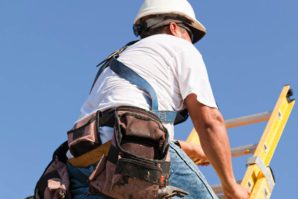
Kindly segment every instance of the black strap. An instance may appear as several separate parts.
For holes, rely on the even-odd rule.
[[[175,117],[174,125],[176,125],[184,122],[188,119],[189,115],[188,111],[187,109],[183,109],[183,110],[177,112],[176,119]]]
[[[66,163],[68,158],[67,158],[66,154],[69,148],[68,146],[68,142],[66,141],[60,145],[55,151],[52,158],[53,162],[57,157],[58,159],[58,160],[64,163]]]
[[[118,159],[119,151],[115,146],[111,145],[109,151],[107,158],[108,160],[109,161],[115,164],[117,164]]]

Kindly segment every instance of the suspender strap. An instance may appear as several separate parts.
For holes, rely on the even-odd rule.
[[[154,90],[150,84],[144,79],[140,76],[134,71],[122,63],[115,59],[112,59],[111,63],[110,64],[110,69],[114,71],[116,74],[122,78],[126,79],[126,80],[135,85],[141,90],[145,92],[149,97],[151,102],[150,105],[152,110],[158,110],[158,103],[157,96]]]
[[[115,59],[129,46],[137,42],[138,41],[133,41],[126,44],[125,46],[114,52],[96,66],[100,67],[93,82],[90,92],[94,86],[98,78],[105,68],[109,67],[118,75],[123,78],[127,80],[131,83],[135,85],[140,89],[146,94],[145,96],[148,103],[151,107],[151,111],[157,115],[161,120],[162,122],[167,123],[171,123],[178,124],[185,121],[188,117],[188,113],[186,109],[178,112],[172,111],[158,111],[158,101],[157,96],[154,90],[150,84],[144,79],[131,69]]]
[[[175,123],[176,115],[177,117],[177,112],[175,111],[162,111],[152,110],[152,112],[158,116],[163,123]]]
[[[127,80],[131,83],[137,86],[138,88],[146,93],[150,99],[151,111],[159,117],[162,122],[167,123],[174,123],[176,118],[177,112],[173,111],[158,111],[158,101],[157,96],[152,86],[144,79],[140,76],[134,71],[122,63],[115,59],[112,59],[110,63],[110,69],[113,71],[122,78],[126,79]]]
[[[126,44],[126,45],[112,53],[106,58],[101,62],[98,65],[97,63],[97,67],[99,67],[99,69],[92,84],[91,88],[89,93],[91,93],[92,90],[97,80],[100,75],[104,70],[105,68],[109,67],[109,63],[112,58],[117,58],[125,49],[131,45],[132,45],[139,41],[137,40],[133,40],[135,41],[132,41]]]

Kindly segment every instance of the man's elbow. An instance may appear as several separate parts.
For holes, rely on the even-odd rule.
[[[203,118],[203,120],[201,122],[201,130],[205,132],[216,132],[220,129],[225,128],[225,122],[223,117],[219,111],[217,110],[213,110],[215,111],[208,116],[209,117]]]

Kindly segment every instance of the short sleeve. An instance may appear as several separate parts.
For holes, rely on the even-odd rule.
[[[177,72],[177,78],[179,87],[183,100],[190,94],[194,94],[197,96],[197,100],[201,103],[205,105],[210,107],[217,108],[217,107],[209,80],[207,70],[201,54],[193,45],[189,45],[187,48],[181,50],[178,57],[177,64],[178,69]]]

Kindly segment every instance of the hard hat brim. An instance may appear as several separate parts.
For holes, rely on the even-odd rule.
[[[170,13],[176,14],[189,20],[190,22],[188,24],[191,29],[192,33],[193,33],[193,37],[194,37],[192,42],[195,43],[197,42],[204,37],[206,33],[206,29],[204,25],[200,22],[198,20],[191,18],[183,13],[178,13],[180,12],[172,13],[174,12]]]
[[[194,37],[192,43],[195,43],[202,39],[206,33],[206,29],[202,23],[195,19],[191,18],[183,13],[179,12],[168,12],[168,13],[164,11],[162,12],[155,12],[149,11],[151,12],[143,12],[141,16],[140,14],[134,21],[134,24],[138,24],[143,17],[147,17],[149,15],[153,15],[151,16],[158,15],[177,15],[182,17],[188,20],[189,21],[188,25],[192,32]]]
[[[196,21],[197,22],[192,22],[194,23],[190,24],[190,28],[193,34],[193,39],[192,43],[195,43],[202,39],[205,35],[206,34],[206,30],[205,28],[200,22]]]

